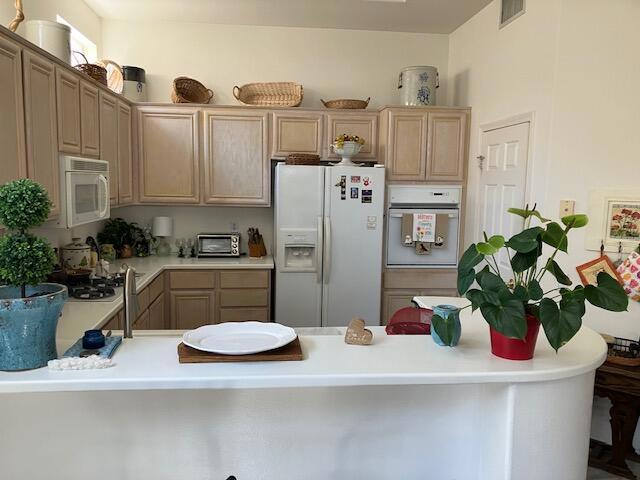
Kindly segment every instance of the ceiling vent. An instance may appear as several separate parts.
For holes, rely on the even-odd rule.
[[[504,27],[525,13],[525,0],[502,0],[500,22],[500,28]]]

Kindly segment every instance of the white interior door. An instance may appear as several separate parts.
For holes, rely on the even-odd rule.
[[[479,223],[477,231],[477,239],[482,240],[484,231],[488,236],[499,234],[508,238],[517,232],[522,226],[522,219],[507,212],[509,207],[524,208],[526,202],[525,195],[526,189],[529,149],[530,121],[483,132],[481,138],[481,151],[479,159],[480,174],[479,187]],[[498,260],[506,269],[510,270],[508,259],[505,254]]]

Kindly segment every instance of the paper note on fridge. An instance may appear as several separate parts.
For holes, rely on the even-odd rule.
[[[435,242],[436,214],[426,213],[414,213],[413,230],[413,240],[420,242]]]

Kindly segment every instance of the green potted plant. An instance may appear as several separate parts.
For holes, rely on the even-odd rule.
[[[10,232],[0,237],[0,276],[8,286],[0,286],[0,370],[20,370],[38,368],[46,365],[48,361],[57,357],[55,338],[58,319],[68,294],[66,286],[50,283],[42,283],[53,270],[55,262],[54,252],[47,241],[27,232],[28,228],[40,225],[48,218],[51,204],[46,191],[42,186],[32,180],[20,179],[0,186],[0,221]]]
[[[568,234],[572,229],[584,227],[588,222],[587,215],[580,214],[563,217],[559,224],[541,216],[539,212],[528,207],[524,209],[508,209],[510,213],[523,218],[524,222],[523,230],[507,240],[501,235],[485,236],[484,242],[473,244],[466,250],[459,262],[457,286],[459,294],[466,297],[471,303],[466,308],[479,309],[490,326],[492,353],[501,357],[516,360],[526,360],[532,358],[541,323],[549,342],[556,351],[568,342],[580,329],[585,311],[585,302],[612,312],[626,311],[628,304],[628,298],[618,281],[603,271],[597,277],[597,285],[571,287],[572,281],[562,270],[556,260],[557,254],[568,251]],[[453,322],[435,314],[431,324],[445,345],[451,345],[455,335],[455,326]],[[506,272],[501,269],[497,259],[501,252],[509,260],[510,270]],[[541,283],[547,276],[555,280],[554,288],[544,291]],[[546,246],[552,248],[547,258],[540,262]],[[534,218],[540,225],[530,226]]]
[[[129,223],[121,218],[113,218],[106,221],[105,225],[102,231],[98,233],[97,240],[100,245],[109,244],[113,245],[119,258],[128,258],[133,256],[133,250],[139,235],[138,231],[139,227],[134,223]]]

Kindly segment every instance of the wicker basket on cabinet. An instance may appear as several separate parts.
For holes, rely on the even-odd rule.
[[[286,162],[287,165],[320,165],[320,156],[316,154],[292,153],[287,155]]]
[[[212,90],[208,89],[200,82],[194,79],[187,77],[178,77],[173,80],[173,83],[171,97],[173,103],[196,103],[205,104],[210,103],[213,98],[214,94]]]
[[[242,87],[234,86],[233,91],[234,98],[247,105],[258,106],[272,106],[293,107],[301,105],[303,97],[303,86],[292,82],[271,82],[269,83],[252,83],[243,85]]]
[[[80,63],[74,66],[75,69],[85,74],[104,85],[104,86],[108,86],[107,77],[107,70],[103,66],[89,63],[86,57],[83,53],[78,51],[74,51],[73,53],[79,55],[84,59],[84,63]]]
[[[369,103],[371,96],[367,100],[345,99],[337,99],[333,100],[325,101],[321,99],[322,104],[329,109],[366,109]]]

